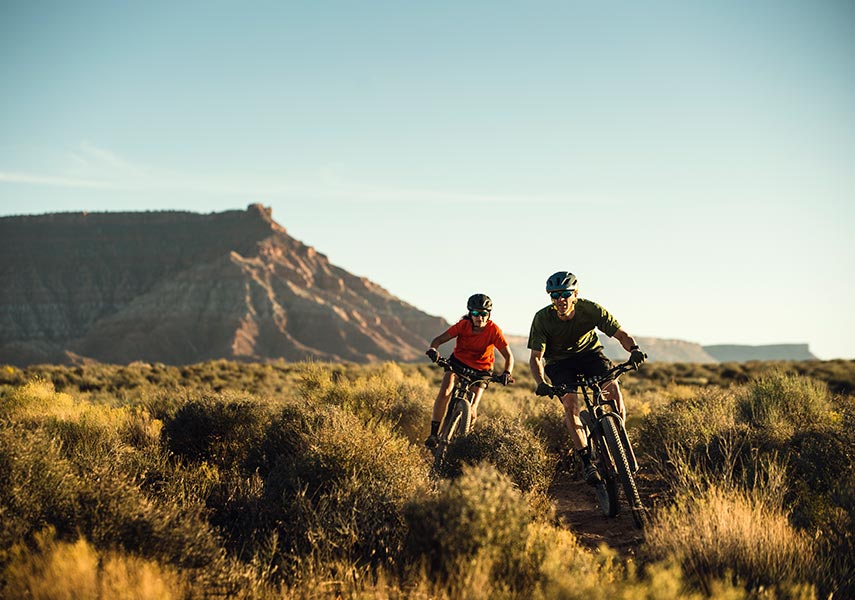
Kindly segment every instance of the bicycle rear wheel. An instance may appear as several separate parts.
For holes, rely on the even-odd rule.
[[[604,438],[615,464],[616,470],[632,513],[633,519],[638,528],[643,529],[646,521],[646,512],[641,501],[625,449],[622,442],[615,419],[607,416],[601,420],[602,429]]]
[[[591,429],[597,426],[592,423],[588,411],[581,411],[580,417],[585,427],[585,432],[591,454],[591,461],[597,465],[602,481],[595,486],[595,492],[601,512],[608,517],[616,517],[620,511],[620,503],[618,489],[618,484],[611,469],[605,464],[608,460],[608,453],[600,436],[591,436]]]
[[[595,492],[600,509],[603,514],[608,517],[614,517],[618,515],[620,511],[620,506],[617,481],[611,477],[607,477],[600,483],[595,486]]]

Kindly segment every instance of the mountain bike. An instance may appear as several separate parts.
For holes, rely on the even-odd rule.
[[[475,396],[475,390],[469,388],[476,384],[494,382],[501,382],[501,376],[494,374],[488,378],[476,371],[453,363],[440,355],[436,361],[437,365],[456,374],[455,382],[449,402],[438,435],[438,443],[434,451],[434,468],[438,473],[443,465],[447,450],[452,441],[469,433],[471,425],[472,402]]]
[[[603,392],[602,385],[611,380],[616,380],[624,373],[638,368],[628,362],[615,366],[605,374],[586,378],[581,376],[577,384],[560,384],[553,387],[556,397],[581,390],[585,406],[580,414],[591,453],[591,460],[598,468],[602,481],[595,485],[595,490],[601,510],[608,518],[619,514],[620,506],[618,482],[622,488],[637,528],[643,528],[647,520],[647,512],[641,501],[634,476],[638,469],[638,464],[627,434],[623,420],[614,400],[608,399]]]

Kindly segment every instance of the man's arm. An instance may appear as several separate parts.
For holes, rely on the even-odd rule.
[[[628,361],[636,370],[639,366],[646,361],[647,357],[639,348],[633,337],[620,328],[613,337],[619,341],[624,349],[630,354]]]
[[[544,383],[545,379],[545,375],[543,359],[543,351],[531,350],[529,362],[530,369],[536,384]]]
[[[618,329],[618,331],[614,334],[613,338],[616,339],[627,352],[631,352],[633,347],[637,348],[637,344],[632,336],[622,329]]]

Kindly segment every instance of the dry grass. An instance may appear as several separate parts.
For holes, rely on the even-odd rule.
[[[830,394],[848,379],[848,363],[810,368],[828,377],[828,386],[806,379],[806,373],[755,367],[733,369],[732,380],[722,379],[726,370],[652,369],[654,378],[632,373],[624,388],[642,463],[665,476],[674,503],[661,509],[639,566],[607,551],[592,554],[555,521],[544,495],[519,490],[543,488],[545,467],[555,463],[567,439],[557,402],[533,396],[531,378],[522,368],[515,386],[491,386],[482,402],[480,452],[451,479],[438,479],[429,473],[430,459],[421,445],[441,371],[427,365],[245,365],[218,361],[185,367],[159,365],[48,367],[35,371],[0,368],[0,597],[91,597],[400,598],[808,598],[855,593],[851,576],[855,515],[852,511],[855,401]]]
[[[653,557],[677,560],[691,579],[697,582],[704,592],[712,594],[714,581],[727,579],[756,593],[765,589],[776,589],[788,596],[792,593],[797,597],[815,597],[815,588],[809,584],[817,570],[816,549],[807,535],[794,530],[782,510],[777,510],[758,495],[729,488],[713,486],[702,492],[691,492],[679,496],[671,508],[661,513],[647,536],[648,549]]]
[[[102,599],[121,600],[167,600],[183,598],[187,588],[175,571],[156,562],[132,555],[118,552],[99,552],[83,538],[72,542],[56,542],[52,532],[46,531],[36,537],[36,549],[31,552],[21,546],[15,547],[12,552],[13,557],[4,571],[6,598],[31,598],[35,600],[98,600]]]

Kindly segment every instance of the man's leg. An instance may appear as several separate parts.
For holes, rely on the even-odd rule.
[[[575,393],[567,393],[561,399],[565,412],[565,421],[569,434],[571,442],[576,450],[581,450],[587,447],[587,441],[584,432],[584,428],[580,418],[579,399],[579,395]]]
[[[610,400],[614,400],[622,419],[626,420],[626,410],[622,394],[619,383],[616,381],[612,381],[603,386],[603,392],[605,397]]]
[[[576,393],[569,393],[562,397],[562,403],[565,409],[565,422],[567,426],[572,444],[583,462],[584,473],[586,482],[594,486],[601,481],[601,477],[596,467],[591,461],[590,449],[588,447],[583,425],[580,416],[581,408],[580,404],[581,400],[580,395]]]

